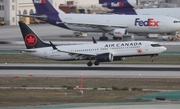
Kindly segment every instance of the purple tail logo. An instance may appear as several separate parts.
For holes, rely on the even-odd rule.
[[[46,3],[46,0],[34,0],[34,3],[38,4],[45,3]]]
[[[124,3],[120,2],[114,3],[113,1],[111,4],[111,7],[123,7],[124,5]]]
[[[142,26],[152,26],[150,27],[155,26],[153,27],[158,26],[159,26],[159,21],[155,21],[154,18],[149,18],[148,20],[144,21],[139,19],[141,18],[136,18],[135,21],[135,26],[139,26],[137,25]]]

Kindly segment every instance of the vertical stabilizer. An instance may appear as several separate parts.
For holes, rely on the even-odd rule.
[[[19,21],[19,25],[23,38],[27,49],[38,48],[47,47],[52,45],[45,43],[31,30],[28,25],[26,25],[23,21]]]
[[[34,5],[36,10],[36,14],[54,14],[65,13],[59,10],[61,9],[57,9],[54,7],[53,6],[49,1],[50,0],[32,0],[32,1]]]

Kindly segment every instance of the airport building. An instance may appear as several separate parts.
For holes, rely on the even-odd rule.
[[[16,15],[21,14],[28,14],[26,15],[30,14],[35,13],[35,9],[33,3],[32,5],[32,0],[0,0],[0,17],[1,21],[5,22],[6,25],[17,25],[19,20],[22,20],[22,18]],[[62,4],[73,3],[75,5],[83,6],[98,5],[98,0],[49,0],[53,5],[54,6],[58,9],[61,3]],[[24,19],[24,20],[28,22],[29,19]]]

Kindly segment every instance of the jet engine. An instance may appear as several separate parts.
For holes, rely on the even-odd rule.
[[[125,59],[125,57],[114,57],[114,61],[124,61]]]
[[[99,0],[99,3],[102,4],[102,7],[106,7],[110,9],[118,8],[122,9],[123,8],[134,8],[138,6],[139,4],[139,0],[120,0],[118,3],[117,0],[110,0],[112,1],[105,0]]]
[[[165,36],[161,36],[161,39],[164,41],[172,41],[173,39],[173,37],[169,35],[163,35]]]
[[[115,36],[113,37],[118,37],[122,38],[123,36],[128,35],[128,33],[126,29],[114,29],[113,31],[108,34]]]
[[[96,60],[99,62],[109,62],[114,60],[114,57],[112,53],[103,53],[105,54],[101,54],[97,55]]]

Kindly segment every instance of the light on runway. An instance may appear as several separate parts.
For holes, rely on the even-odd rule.
[[[138,75],[141,76],[141,74]]]

